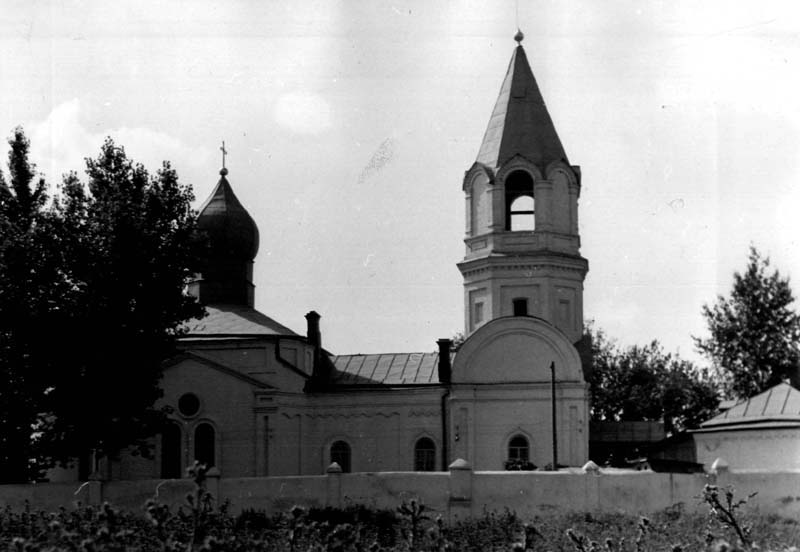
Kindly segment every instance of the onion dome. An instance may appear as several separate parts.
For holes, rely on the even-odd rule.
[[[209,198],[201,208],[197,222],[197,226],[207,245],[206,255],[202,262],[201,271],[189,285],[189,292],[196,297],[205,305],[236,305],[252,307],[254,302],[253,261],[257,253],[259,244],[259,233],[255,222],[236,197],[226,177],[228,171],[223,166],[218,184]]]
[[[208,236],[211,257],[226,257],[252,261],[258,252],[259,240],[259,233],[256,224],[251,216],[239,201],[226,178],[228,171],[224,167],[220,172],[220,178],[218,184],[209,198],[201,208],[197,223],[199,230]]]

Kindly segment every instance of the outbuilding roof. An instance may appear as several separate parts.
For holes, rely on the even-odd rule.
[[[800,426],[800,391],[788,384],[781,383],[732,407],[715,417],[701,424],[698,432],[724,430],[776,428],[790,426]]]

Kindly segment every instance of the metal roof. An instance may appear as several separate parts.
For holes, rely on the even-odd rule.
[[[227,171],[222,170],[217,186],[200,209],[197,221],[198,229],[203,232],[207,232],[211,246],[211,257],[221,256],[226,258],[232,255],[241,256],[248,260],[254,259],[259,248],[259,234],[257,226],[253,219],[238,199],[226,177]]]
[[[330,356],[336,370],[332,380],[335,385],[389,385],[393,386],[402,385],[438,384],[438,353],[390,353],[388,354],[363,354]]]
[[[561,160],[568,163],[567,157],[547,109],[535,78],[528,62],[524,49],[520,45],[514,51],[504,80],[477,157],[477,162],[492,168],[499,167],[515,155],[521,155],[544,170],[551,161]]]
[[[208,315],[201,319],[192,321],[187,324],[188,331],[185,337],[209,337],[250,336],[254,337],[265,336],[298,336],[295,332],[256,310],[250,307],[239,305],[210,305],[205,307]]]
[[[800,391],[788,384],[781,383],[757,395],[737,404],[719,415],[701,424],[700,432],[707,430],[726,430],[780,427],[800,425]]]

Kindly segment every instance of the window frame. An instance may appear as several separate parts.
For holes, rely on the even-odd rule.
[[[515,434],[508,440],[507,450],[508,460],[516,460],[526,462],[530,462],[530,442],[528,438],[521,434]],[[524,446],[519,444],[520,440],[524,442]]]
[[[535,228],[535,199],[533,194],[523,193],[515,196],[509,205],[507,215],[509,220],[507,228],[511,231],[533,231]],[[531,209],[515,209],[514,206],[522,199],[531,199],[532,206]],[[518,225],[527,226],[524,228],[515,228],[515,216]]]
[[[335,462],[339,465],[343,473],[352,473],[352,448],[348,442],[342,439],[336,439],[329,447],[329,455],[330,461],[329,465]],[[342,454],[346,455],[342,458],[338,457]]]
[[[437,449],[435,441],[431,438],[426,436],[422,436],[415,441],[414,448],[414,471],[425,472],[429,472],[436,471],[436,453]],[[424,448],[420,445],[429,445]]]
[[[536,197],[534,189],[534,178],[528,171],[521,169],[516,169],[509,173],[504,180],[505,206],[505,230],[516,232],[531,232],[535,230],[536,222],[535,211]],[[514,229],[512,222],[515,216],[530,216],[531,228],[519,229]],[[533,204],[531,209],[525,209],[513,210],[514,205],[521,197],[526,197],[530,198]]]
[[[473,305],[473,326],[477,327],[484,322],[484,301],[476,301]]]
[[[213,424],[206,420],[198,422],[194,427],[193,432],[193,451],[194,460],[206,465],[209,469],[217,465],[217,439],[218,441],[217,431]],[[198,433],[206,428],[210,429],[210,446],[203,442],[203,448],[209,449],[201,453],[200,443],[201,439]],[[201,456],[205,456],[204,452],[210,452],[211,455],[210,462],[208,458],[201,458]]]
[[[184,449],[183,445],[184,437],[184,433],[181,424],[170,420],[165,426],[159,436],[159,465],[159,477],[162,479],[178,479],[182,477],[184,466]],[[167,431],[175,431],[174,437],[178,438],[168,447],[165,442],[168,438]],[[168,449],[172,448],[172,453],[176,453],[171,460],[175,463],[171,466],[167,466]]]

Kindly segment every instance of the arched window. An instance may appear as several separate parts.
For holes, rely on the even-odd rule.
[[[210,467],[215,465],[215,432],[213,427],[207,423],[202,423],[196,426],[194,440],[195,460]]]
[[[182,477],[182,440],[181,429],[177,424],[169,423],[164,429],[161,435],[161,478],[166,479],[176,479]]]
[[[330,459],[331,463],[335,462],[338,463],[344,473],[349,473],[351,470],[351,450],[349,445],[344,441],[339,440],[333,443],[330,449]]]
[[[527,172],[519,170],[513,172],[507,177],[505,182],[506,204],[506,230],[517,231],[531,231],[535,229],[533,180]]]
[[[434,442],[430,438],[422,437],[416,442],[414,450],[414,471],[435,471],[436,457],[436,450]]]
[[[509,440],[508,451],[508,459],[513,461],[515,460],[525,462],[529,461],[529,444],[527,439],[524,436],[518,435]]]
[[[510,230],[515,231],[533,231],[535,226],[534,217],[534,198],[530,196],[519,196],[513,202],[510,207],[509,213],[510,223]]]

